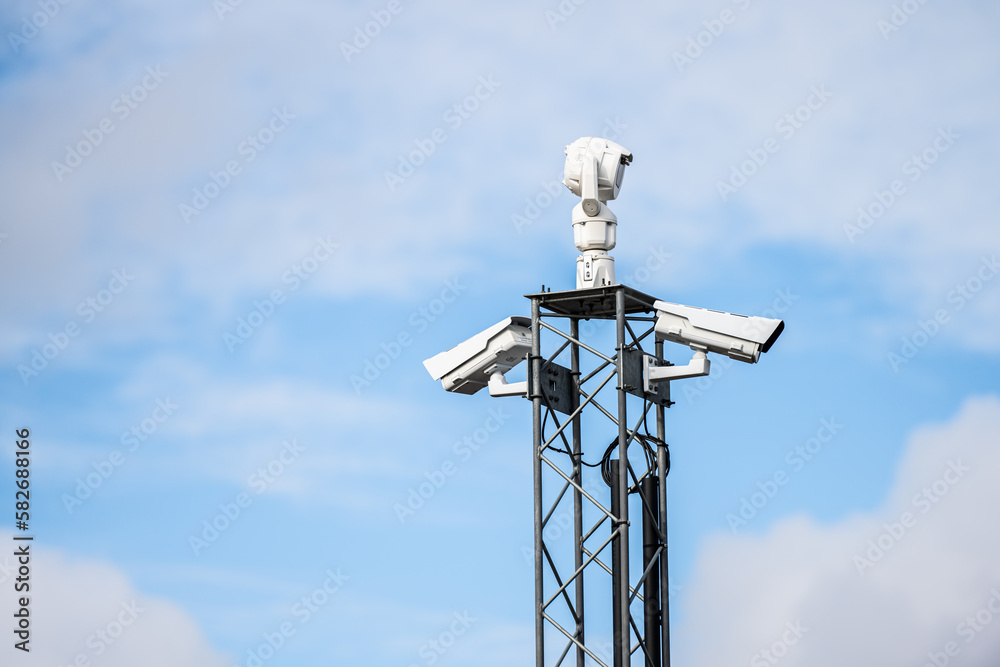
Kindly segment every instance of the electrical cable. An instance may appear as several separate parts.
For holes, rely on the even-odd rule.
[[[669,444],[652,435],[649,431],[646,417],[648,416],[647,403],[644,407],[644,414],[642,424],[646,433],[634,432],[633,439],[639,442],[642,447],[648,467],[652,469],[655,465],[655,446],[663,445],[666,453],[666,475],[670,470],[670,459]],[[583,460],[582,453],[579,457],[579,461],[584,467],[600,468],[602,480],[610,487],[612,486],[611,469],[612,456],[618,444],[617,436],[610,442],[598,463],[589,463]],[[542,442],[546,442],[545,429],[551,409],[546,405],[541,428]],[[549,449],[569,456],[574,459],[574,453],[550,444]]]

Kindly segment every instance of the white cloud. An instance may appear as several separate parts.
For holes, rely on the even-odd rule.
[[[953,641],[958,657],[948,659],[965,667],[992,667],[1000,654],[1000,533],[995,530],[995,509],[1000,503],[1000,489],[995,482],[1000,471],[1000,400],[996,396],[969,399],[958,414],[948,423],[920,428],[913,433],[892,489],[882,508],[823,526],[804,515],[783,520],[762,536],[716,536],[706,541],[695,576],[685,595],[687,621],[676,632],[679,662],[696,665],[742,664],[771,665],[761,651],[789,638],[787,623],[800,623],[808,631],[792,646],[775,648],[783,667],[831,667],[849,664],[859,667],[918,667]],[[990,619],[979,632],[961,624],[984,609],[995,595],[992,612],[984,612],[979,621]],[[850,493],[851,479],[844,479],[844,493]]]
[[[229,664],[226,659],[208,644],[196,622],[174,603],[149,597],[136,590],[124,575],[110,564],[77,559],[44,547],[39,543],[31,543],[30,601],[29,605],[31,624],[30,652],[23,654],[7,645],[2,648],[4,655],[13,656],[13,663],[43,667],[74,664],[80,655],[91,664],[109,667],[197,665],[201,667],[223,666]],[[6,622],[5,635],[10,635],[17,604],[12,589],[14,557],[9,555],[0,561],[4,592],[0,599],[0,613]],[[0,537],[5,545],[14,544],[9,533],[3,532]]]
[[[901,32],[884,41],[874,21],[890,11],[858,0],[834,5],[735,3],[621,7],[589,2],[551,32],[544,13],[559,4],[513,3],[499,11],[450,2],[435,8],[408,5],[359,57],[346,63],[339,44],[371,18],[367,9],[317,3],[284,3],[279,9],[244,4],[221,22],[204,2],[164,9],[130,1],[100,43],[79,47],[61,68],[44,64],[83,39],[70,19],[85,12],[68,5],[22,57],[41,57],[44,66],[12,71],[4,83],[9,103],[0,104],[0,123],[21,129],[0,157],[0,174],[10,186],[0,278],[27,288],[11,290],[0,355],[43,345],[48,331],[67,322],[78,302],[101,287],[111,269],[126,263],[142,274],[99,335],[103,345],[140,337],[156,341],[181,335],[179,321],[195,305],[223,323],[248,299],[279,286],[281,273],[307,253],[316,235],[331,233],[344,245],[335,263],[325,266],[309,287],[338,298],[354,294],[409,295],[472,268],[485,238],[500,254],[521,247],[508,219],[561,165],[561,147],[579,131],[593,132],[617,114],[630,126],[622,140],[637,155],[619,210],[621,251],[667,240],[677,256],[666,282],[703,280],[720,255],[731,257],[762,243],[798,242],[877,265],[878,290],[907,312],[927,317],[955,280],[973,269],[983,248],[997,246],[996,205],[988,180],[997,143],[992,62],[985,9],[973,3],[924,6]],[[274,105],[287,105],[298,116],[284,134],[190,225],[181,223],[176,206],[235,154],[242,136],[262,126]],[[962,138],[875,227],[851,245],[842,231],[857,209],[898,175],[902,161],[928,144],[939,126],[954,125]],[[57,183],[49,164],[108,112],[110,100],[131,88],[146,66],[161,63],[169,76],[64,184]],[[397,193],[388,192],[382,174],[441,122],[442,113],[491,72],[504,84]],[[774,131],[775,120],[804,102],[812,86],[826,84],[834,97],[723,207],[714,184]],[[678,73],[672,57],[726,5],[739,16],[684,73]],[[996,348],[978,332],[999,313],[993,295],[983,297],[945,334],[975,348]],[[631,36],[611,49],[576,49],[580,37],[597,23],[604,32]],[[493,51],[514,33],[524,39],[519,49],[498,60]],[[567,221],[570,201],[561,199],[546,215]],[[261,48],[261,37],[290,48]],[[542,113],[524,113],[526,99]]]

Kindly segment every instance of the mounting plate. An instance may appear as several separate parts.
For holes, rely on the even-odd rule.
[[[543,365],[541,372],[541,388],[544,399],[551,408],[567,415],[572,414],[574,408],[572,399],[575,387],[572,372],[567,368],[553,362]],[[532,388],[530,365],[529,363],[529,377],[528,386]]]
[[[630,348],[625,350],[624,363],[625,387],[628,392],[638,397],[643,398],[663,407],[669,407],[673,404],[670,398],[670,381],[664,381],[650,384],[648,391],[643,372],[645,355],[637,349]],[[670,366],[670,362],[664,361],[661,365]]]

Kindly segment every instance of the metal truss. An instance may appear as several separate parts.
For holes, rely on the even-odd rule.
[[[665,440],[664,411],[670,404],[668,382],[659,383],[655,394],[643,392],[641,363],[644,352],[662,360],[662,345],[653,334],[654,298],[623,285],[527,295],[531,299],[532,349],[529,359],[529,398],[533,405],[534,541],[536,667],[570,664],[606,667],[669,667],[669,640],[666,478],[670,460]],[[580,339],[580,323],[584,320],[614,321],[616,345],[613,353],[604,353]],[[551,531],[553,517],[567,517],[571,506],[573,540],[559,539],[564,530]],[[650,434],[646,425],[649,412],[655,415],[656,435]],[[569,367],[557,363],[568,355]],[[542,356],[542,349],[554,348],[550,355]],[[635,515],[630,517],[630,496]]]

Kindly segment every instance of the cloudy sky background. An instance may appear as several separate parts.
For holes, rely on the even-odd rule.
[[[5,488],[11,489],[14,429],[32,429],[35,624],[29,665],[69,664],[81,654],[97,665],[242,665],[273,633],[291,630],[267,665],[507,665],[531,661],[532,571],[521,550],[531,543],[530,412],[527,402],[445,394],[419,362],[512,314],[528,314],[527,292],[573,288],[572,196],[559,185],[564,146],[580,136],[607,135],[635,154],[618,201],[618,279],[663,299],[750,314],[781,310],[787,331],[757,367],[715,361],[710,379],[676,385],[668,422],[675,658],[689,665],[758,664],[791,627],[808,628],[780,657],[781,665],[917,666],[955,642],[948,664],[988,667],[1000,657],[1000,572],[997,537],[1000,311],[997,155],[1000,151],[1000,9],[992,2],[860,2],[500,3],[386,2],[7,2],[0,11],[0,170],[4,203],[0,226],[2,408]],[[402,522],[394,508],[448,460],[459,470],[416,514]],[[790,482],[735,531],[728,516],[780,470]],[[467,461],[452,446],[499,415],[504,425]],[[832,421],[840,428],[801,469],[786,458]],[[213,540],[193,548],[205,525],[241,499],[240,515]],[[0,608],[9,620],[14,598],[9,558],[0,557]],[[110,646],[94,642],[131,605],[142,610]],[[119,451],[118,464],[85,499],[77,487]],[[232,341],[255,308],[269,313],[242,343]],[[453,627],[464,631],[442,656],[427,647]],[[900,538],[883,538],[906,511],[915,519]],[[731,175],[755,155],[761,164],[743,184]],[[256,472],[284,456],[280,474],[267,482]],[[929,505],[914,498],[935,484],[946,492]],[[97,144],[77,163],[66,151],[82,142]],[[867,554],[880,538],[893,546],[876,560]],[[412,173],[402,167],[422,145],[426,153]],[[358,379],[387,352],[392,363]],[[469,113],[453,110],[479,91]],[[306,615],[301,599],[324,600]]]

